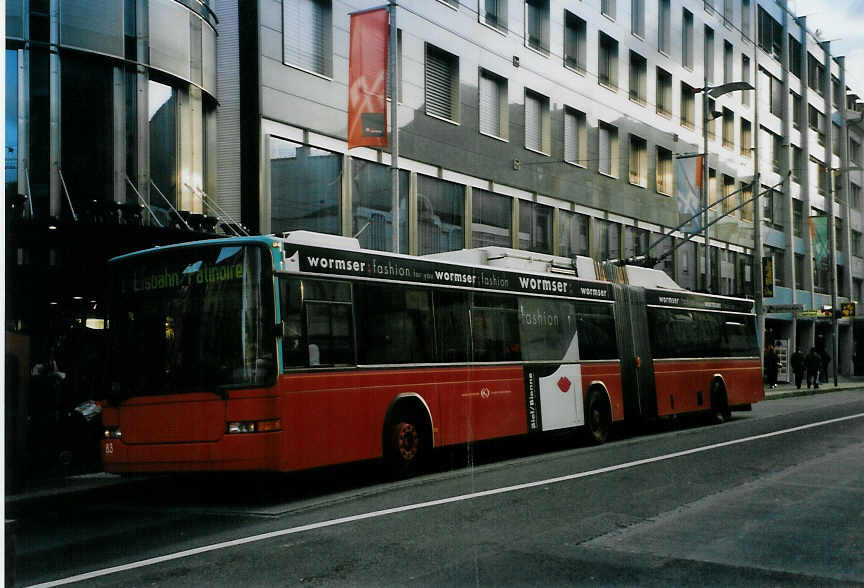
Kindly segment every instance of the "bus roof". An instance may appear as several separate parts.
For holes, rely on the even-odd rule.
[[[248,245],[255,244],[264,246],[278,254],[274,256],[275,270],[283,269],[292,262],[291,246],[334,251],[339,258],[363,259],[370,256],[376,259],[402,260],[406,263],[416,262],[439,263],[445,266],[463,266],[510,274],[517,273],[543,276],[556,279],[625,284],[658,292],[652,299],[659,300],[669,293],[678,294],[678,300],[689,307],[696,297],[744,301],[740,298],[687,291],[661,270],[631,265],[622,265],[617,262],[598,262],[587,256],[565,257],[495,246],[466,249],[416,256],[362,248],[356,238],[300,230],[285,233],[281,236],[269,235],[225,238],[188,242],[156,247],[111,258],[110,263],[162,251],[201,246]]]

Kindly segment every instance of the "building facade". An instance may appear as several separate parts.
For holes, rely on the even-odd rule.
[[[5,4],[6,34],[5,66],[6,324],[6,413],[7,483],[11,489],[35,475],[72,459],[59,423],[76,403],[100,394],[97,387],[104,320],[105,261],[115,255],[154,245],[196,238],[218,228],[215,194],[216,17],[206,0],[8,0]]]
[[[859,115],[847,102],[844,62],[781,3],[753,0],[470,0],[401,1],[396,11],[398,30],[398,111],[400,187],[400,251],[415,254],[494,244],[559,255],[588,254],[600,261],[650,255],[685,288],[705,288],[705,239],[675,230],[680,224],[677,163],[703,151],[703,127],[708,140],[708,196],[710,203],[709,291],[721,294],[754,296],[755,220],[761,220],[762,256],[774,274],[766,294],[766,340],[829,350],[831,321],[772,311],[796,303],[809,310],[831,304],[831,284],[836,275],[838,302],[860,299],[864,265],[861,248],[861,127],[846,121]],[[381,4],[373,1],[307,0],[261,0],[247,3],[219,2],[220,38],[239,48],[237,60],[219,60],[220,146],[218,158],[220,199],[242,193],[243,221],[265,233],[304,229],[358,237],[364,247],[393,250],[388,151],[346,147],[349,13]],[[834,214],[836,265],[830,265],[810,236],[809,217]],[[840,373],[853,373],[852,319],[839,321]],[[704,113],[702,89],[746,81],[756,89],[712,97]]]

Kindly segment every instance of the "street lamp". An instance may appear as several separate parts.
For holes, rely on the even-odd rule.
[[[702,130],[703,138],[702,175],[702,192],[701,196],[703,215],[703,227],[705,276],[704,291],[711,292],[711,274],[708,217],[708,183],[709,179],[708,164],[708,140],[707,123],[721,114],[712,112],[710,119],[708,114],[709,97],[716,98],[733,91],[752,90],[753,86],[748,82],[743,81],[726,83],[716,86],[708,86],[705,78],[705,87],[695,90],[703,94],[703,103],[702,108],[703,120]],[[754,206],[758,205],[757,201]]]

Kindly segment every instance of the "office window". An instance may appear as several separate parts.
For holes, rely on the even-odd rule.
[[[524,200],[519,200],[519,248],[528,251],[552,254],[552,229],[554,209],[552,207]]]
[[[549,123],[549,98],[526,88],[525,93],[525,148],[548,154],[550,150]]]
[[[631,33],[643,39],[645,35],[645,0],[631,0]]]
[[[585,73],[587,62],[587,48],[586,44],[587,34],[586,32],[587,28],[586,21],[565,10],[565,30],[564,65],[580,73]]]
[[[787,99],[783,91],[783,84],[779,79],[769,76],[770,82],[770,112],[779,117],[783,116],[785,109],[785,103]]]
[[[549,0],[525,0],[525,42],[527,46],[546,55],[549,55]]]
[[[506,139],[508,134],[509,119],[508,112],[508,84],[507,79],[481,68],[479,86],[479,132],[492,136]]]
[[[750,0],[742,0],[741,7],[741,27],[742,33],[746,38],[750,38],[752,34],[751,31],[751,26],[752,12]]]
[[[624,245],[623,254],[624,259],[629,259],[647,255],[650,242],[651,234],[648,230],[624,225],[623,230]]]
[[[463,227],[464,223],[464,204],[465,190],[464,186],[418,173],[417,182],[418,231],[419,255],[462,249],[464,245]]]
[[[781,135],[771,133],[772,142],[771,146],[772,152],[772,162],[774,171],[780,173],[782,169],[782,159],[785,155],[785,151],[783,143],[783,139]]]
[[[843,219],[839,218],[835,218],[835,245],[837,251],[844,251],[844,239],[842,238],[843,224]]]
[[[695,128],[695,93],[694,89],[682,81],[681,86],[681,112],[680,117],[681,121],[681,125],[691,129]]]
[[[646,140],[631,134],[629,140],[629,183],[643,187],[647,186],[647,144]]]
[[[850,206],[856,209],[861,209],[861,188],[858,184],[850,183]]]
[[[803,207],[803,202],[794,198],[792,201],[793,207],[793,233],[795,237],[803,237],[803,224],[804,220]]]
[[[758,6],[758,43],[761,48],[778,60],[782,57],[782,26],[760,6]]]
[[[667,116],[671,115],[672,109],[672,74],[658,67],[656,68],[656,109],[657,113]]]
[[[820,145],[824,145],[825,141],[825,115],[812,105],[808,105],[808,120],[809,128],[817,132],[818,136],[817,140]]]
[[[794,75],[800,79],[802,75],[802,44],[798,41],[790,34],[788,37],[789,65],[789,71]]]
[[[828,188],[828,180],[824,163],[811,157],[810,162],[810,178],[811,182],[815,180],[818,187],[818,192],[823,195],[827,194]]]
[[[495,246],[512,247],[512,198],[477,188],[472,188],[472,239],[473,247]]]
[[[733,212],[733,210],[739,204],[740,194],[734,194],[736,191],[735,181],[734,177],[724,174],[722,176],[722,191],[723,201],[722,208],[724,213],[736,215],[737,217],[737,211]]]
[[[833,75],[831,76],[832,90],[832,103],[835,109],[840,109],[841,100],[844,96],[844,91],[839,79]]]
[[[657,192],[662,194],[669,195],[673,194],[674,179],[673,164],[673,156],[672,151],[657,145],[656,154],[656,182]]]
[[[724,83],[729,83],[733,81],[733,45],[727,41],[724,41],[724,46],[723,77]]]
[[[744,118],[740,118],[740,153],[742,157],[750,158],[752,153],[752,123]]]
[[[598,171],[606,176],[617,177],[618,157],[618,132],[616,127],[600,121],[598,127]]]
[[[749,83],[751,82],[750,63],[750,58],[746,55],[742,53],[741,64],[741,80]],[[742,105],[749,106],[751,98],[751,90],[744,90],[740,92]]]
[[[800,290],[805,288],[805,276],[804,255],[795,253],[794,255],[795,271],[795,288]]]
[[[808,53],[808,86],[820,95],[824,95],[825,87],[825,82],[824,78],[825,68],[812,54]]]
[[[582,166],[585,166],[587,159],[587,123],[585,113],[579,111],[565,106],[564,113],[564,158],[567,162]]]
[[[851,138],[849,140],[849,150],[848,157],[851,164],[859,165],[860,166],[862,162],[861,159],[861,143]]]
[[[792,121],[793,127],[797,129],[800,128],[800,123],[802,115],[802,110],[803,102],[801,96],[791,91],[792,101]]]
[[[754,217],[753,192],[753,183],[746,183],[742,182],[740,185],[741,193],[740,193],[742,205],[740,212],[741,219],[744,221],[753,222]]]
[[[832,150],[833,154],[839,156],[842,136],[841,138],[841,129],[840,125],[832,122]]]
[[[803,171],[804,164],[803,155],[803,151],[799,146],[792,145],[792,156],[791,177],[793,181],[800,183],[801,176]]]
[[[332,8],[330,0],[298,0],[290,2],[283,2],[282,10],[283,18],[283,63],[326,76],[332,76]]]
[[[481,0],[479,14],[482,22],[489,26],[500,30],[506,33],[508,24],[507,15],[508,0]]]
[[[600,31],[598,43],[598,79],[599,83],[613,90],[617,90],[618,84],[618,41]]]
[[[851,253],[853,256],[860,257],[862,256],[862,233],[855,230],[851,230],[850,234],[851,244]]]
[[[629,55],[629,95],[630,99],[643,105],[645,104],[647,91],[646,87],[647,67],[647,59],[636,53],[630,50]]]
[[[601,14],[605,15],[615,21],[616,15],[616,0],[601,0]]]
[[[670,0],[658,0],[658,50],[669,55],[671,51],[671,11]]]
[[[597,261],[615,260],[620,258],[621,249],[620,224],[608,221],[603,219],[595,218],[594,223],[593,248],[592,257]]]
[[[693,14],[685,8],[682,11],[682,64],[685,68],[692,69],[694,65],[693,55],[694,51],[694,25]]]
[[[732,26],[734,18],[734,11],[733,0],[724,0],[724,22],[726,26]]]
[[[589,254],[588,230],[589,224],[589,217],[585,215],[564,210],[559,210],[559,242],[557,254],[561,256],[570,257]]]
[[[704,50],[703,54],[704,60],[704,75],[710,85],[714,82],[714,32],[711,27],[705,26],[704,31]]]
[[[734,114],[732,110],[724,107],[723,111],[722,144],[724,148],[734,149]]]
[[[459,68],[459,60],[457,56],[436,47],[426,43],[425,88],[426,114],[452,121],[458,122]]]

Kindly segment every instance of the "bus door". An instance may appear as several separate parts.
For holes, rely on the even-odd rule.
[[[614,288],[615,304],[615,321],[620,361],[625,420],[656,417],[657,407],[653,361],[650,345],[647,316],[645,290],[637,287],[615,284]]]

